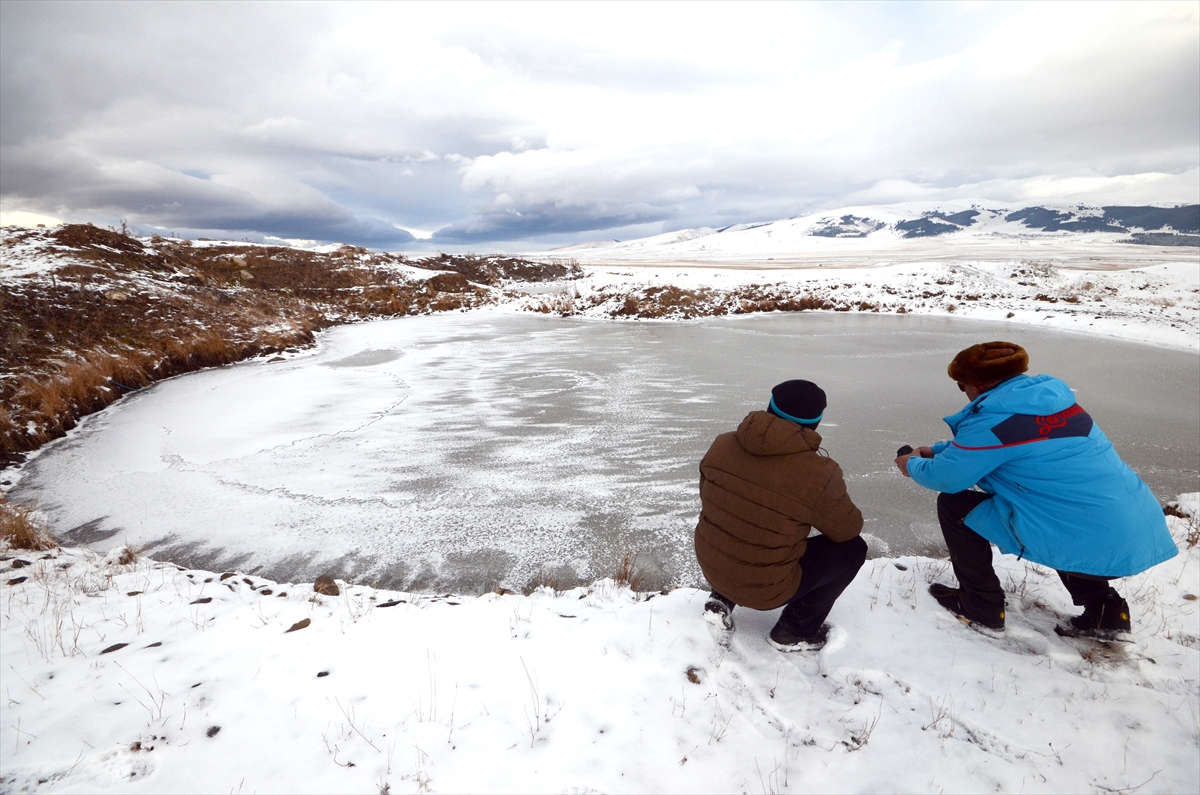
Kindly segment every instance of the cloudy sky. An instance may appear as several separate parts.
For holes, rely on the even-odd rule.
[[[1200,200],[1200,4],[784,3],[551,4],[49,3],[0,2],[0,201],[7,221],[48,217],[191,235],[338,241],[392,249],[518,250],[600,239],[628,239],[682,228],[770,220],[841,206],[946,198],[1105,203],[1190,203]]]

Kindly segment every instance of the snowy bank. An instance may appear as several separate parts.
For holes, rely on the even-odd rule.
[[[955,316],[1115,338],[1194,351],[1200,350],[1200,255],[1191,262],[1174,262],[1117,269],[1064,269],[1044,261],[917,263],[831,268],[814,266],[779,269],[650,265],[637,267],[583,266],[584,278],[561,286],[555,293],[533,295],[500,303],[501,308],[611,318],[682,319],[705,316],[778,311],[835,311]]]
[[[723,654],[699,616],[705,593],[692,589],[638,595],[608,580],[570,591],[466,597],[414,595],[343,584],[339,596],[316,595],[311,585],[279,584],[240,574],[193,571],[143,558],[122,564],[120,548],[103,558],[81,550],[4,554],[2,656],[5,703],[0,735],[3,792],[181,792],[624,791],[733,792],[835,791],[1194,792],[1200,785],[1200,652],[1196,594],[1200,587],[1196,495],[1184,495],[1169,523],[1183,555],[1118,584],[1133,606],[1134,642],[1102,644],[1056,637],[1053,625],[1075,612],[1052,570],[1005,556],[997,564],[1009,595],[1007,632],[999,639],[968,629],[925,593],[930,582],[949,578],[948,562],[914,557],[870,560],[831,614],[832,641],[817,658],[779,654],[765,643],[775,614],[739,610],[733,648]]]

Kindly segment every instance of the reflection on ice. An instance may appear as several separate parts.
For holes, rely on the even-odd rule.
[[[36,500],[59,528],[79,528],[69,539],[102,547],[126,541],[195,566],[241,568],[278,579],[309,578],[323,571],[392,587],[471,591],[500,586],[518,589],[540,578],[563,585],[607,575],[625,553],[636,553],[648,586],[700,583],[690,547],[697,509],[697,463],[713,437],[763,405],[773,383],[802,376],[821,384],[830,397],[823,446],[843,465],[851,494],[863,510],[873,552],[936,553],[941,545],[930,494],[903,480],[890,463],[897,447],[945,438],[940,417],[958,409],[962,398],[944,372],[955,351],[983,339],[1011,338],[1030,350],[1033,370],[1062,376],[1160,498],[1197,489],[1200,369],[1193,354],[996,324],[920,317],[820,315],[775,315],[675,323],[622,323],[482,312],[380,321],[328,331],[317,350],[284,362],[256,361],[170,380],[115,404],[28,465],[15,497]]]

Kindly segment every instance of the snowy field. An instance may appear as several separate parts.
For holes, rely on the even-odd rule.
[[[78,549],[20,557],[31,564],[12,571],[2,599],[5,718],[0,726],[4,792],[1097,792],[1183,793],[1200,788],[1200,656],[1196,594],[1200,568],[1196,521],[1168,519],[1184,554],[1120,585],[1133,606],[1134,642],[1104,645],[1058,638],[1052,626],[1075,612],[1052,571],[1005,556],[998,565],[1008,593],[1008,629],[999,639],[963,626],[926,594],[928,583],[948,577],[946,562],[914,557],[870,560],[831,613],[832,641],[817,657],[779,654],[764,639],[777,614],[736,610],[737,630],[728,653],[714,643],[700,617],[705,592],[685,588],[637,595],[608,581],[564,592],[448,597],[392,592],[345,584],[338,597],[314,594],[312,586],[182,568],[144,558],[122,566],[119,549],[104,558]]]

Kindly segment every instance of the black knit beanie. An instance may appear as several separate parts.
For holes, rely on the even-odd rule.
[[[799,424],[815,428],[822,418],[827,402],[825,392],[814,383],[803,380],[790,380],[774,386],[767,410],[772,414]]]

